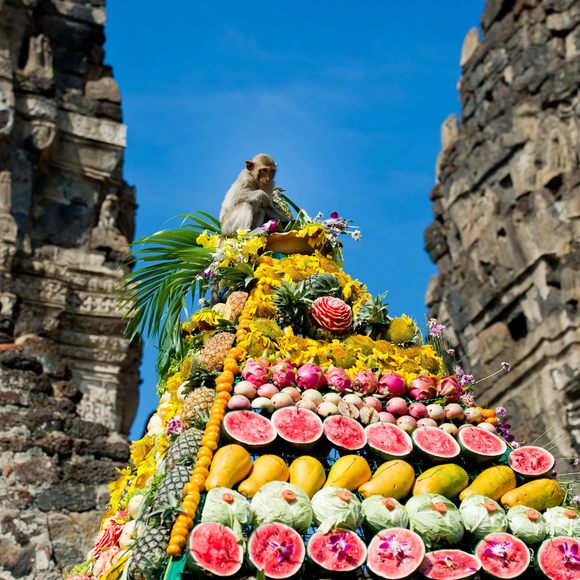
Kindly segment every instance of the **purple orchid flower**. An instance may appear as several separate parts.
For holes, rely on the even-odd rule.
[[[576,567],[580,567],[580,560],[579,549],[578,544],[574,544],[569,546],[567,542],[564,542],[563,545],[559,545],[558,549],[562,554],[562,563],[568,566]]]
[[[386,557],[393,558],[401,561],[410,555],[410,544],[406,543],[401,543],[397,541],[393,535],[387,537],[384,541],[379,544],[379,549],[387,551]]]
[[[282,562],[290,560],[291,557],[294,550],[294,545],[291,543],[283,542],[269,541],[268,546],[274,549],[276,552],[278,562]]]

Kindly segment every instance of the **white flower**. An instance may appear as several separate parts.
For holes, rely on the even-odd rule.
[[[361,239],[362,235],[362,233],[358,230],[356,230],[351,233],[352,240],[358,241]]]

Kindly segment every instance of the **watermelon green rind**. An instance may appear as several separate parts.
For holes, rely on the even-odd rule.
[[[342,529],[337,529],[324,533],[319,531],[314,533],[308,542],[307,551],[309,559],[317,566],[328,572],[338,573],[351,572],[362,566],[366,559],[367,555],[367,551],[366,546],[360,537],[353,531]],[[342,552],[341,547],[347,545],[346,549]]]
[[[565,557],[563,550],[569,553],[574,546],[577,546],[578,554],[580,554],[580,539],[574,538],[570,536],[558,536],[544,541],[541,545],[536,555],[536,561],[539,568],[548,579],[553,580],[577,580],[580,576],[580,566],[576,565],[570,560]]]
[[[481,563],[477,557],[462,550],[456,549],[444,549],[426,553],[419,570],[425,577],[434,580],[460,580],[473,577],[481,569]]]
[[[412,434],[412,439],[415,447],[434,462],[444,461],[448,461],[460,455],[461,449],[456,440],[448,433],[436,427],[428,426],[423,426],[414,430]]]
[[[232,577],[239,571],[243,563],[243,546],[238,541],[234,532],[224,525],[213,522],[205,522],[197,525],[190,534],[187,542],[186,555],[188,566],[192,571],[207,575],[221,577]]]
[[[503,580],[517,578],[521,577],[529,568],[531,559],[529,550],[524,542],[511,534],[504,532],[494,532],[484,537],[477,545],[475,550],[475,554],[481,562],[482,568],[489,576]],[[493,553],[494,546],[497,546],[498,554]],[[506,558],[501,556],[502,552],[506,554]]]
[[[523,446],[511,452],[508,461],[510,467],[517,473],[525,477],[539,477],[547,474],[551,472],[555,464],[555,458],[551,453],[542,447],[532,446]]]
[[[302,537],[292,528],[282,523],[269,523],[258,527],[254,530],[249,539],[247,549],[247,556],[250,566],[256,570],[262,570],[267,578],[278,579],[289,578],[299,571],[305,559],[306,551]]]
[[[486,461],[498,459],[507,451],[507,444],[498,436],[486,430],[475,427],[467,427],[459,430],[457,437],[460,446],[463,452],[467,457],[471,457],[481,461]]]
[[[307,409],[289,406],[275,411],[271,417],[271,421],[279,437],[294,446],[301,449],[309,449],[315,445],[323,435],[323,427],[322,420],[313,412]]]
[[[337,448],[347,451],[356,451],[364,448],[367,442],[367,436],[365,430],[359,422],[352,418],[339,415],[334,415],[326,418],[323,423],[324,433],[329,442]]]
[[[367,551],[367,566],[376,576],[390,580],[406,578],[415,572],[421,564],[425,555],[425,546],[419,535],[405,528],[390,528],[381,531],[374,536],[369,544]]]
[[[413,443],[411,437],[403,430],[395,425],[384,422],[378,422],[367,426],[365,430],[367,437],[367,445],[374,453],[383,458],[388,460],[405,458],[413,452]]]
[[[244,446],[253,449],[257,449],[268,446],[275,441],[277,434],[273,424],[265,417],[253,411],[241,410],[229,412],[225,415],[221,425],[224,433],[227,438]]]

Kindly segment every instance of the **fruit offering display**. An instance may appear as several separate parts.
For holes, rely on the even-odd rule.
[[[334,212],[328,219],[310,217],[279,193],[279,201],[298,213],[286,227],[274,222],[230,238],[221,237],[218,222],[206,213],[187,216],[182,228],[160,232],[138,241],[135,254],[146,265],[128,277],[122,297],[128,313],[129,331],[159,339],[159,404],[142,438],[131,445],[131,460],[110,486],[110,499],[94,544],[84,563],[73,568],[67,577],[75,579],[284,578],[309,579],[336,577],[399,579],[519,578],[580,579],[580,512],[574,482],[556,474],[557,460],[572,463],[571,458],[555,458],[546,444],[516,442],[505,421],[507,410],[478,407],[475,401],[481,382],[464,373],[445,339],[445,327],[431,318],[423,331],[409,316],[389,314],[384,294],[372,297],[365,285],[343,271],[340,235],[359,238],[361,233]],[[200,297],[200,308],[184,318],[185,303]],[[498,372],[510,372],[504,362]]]

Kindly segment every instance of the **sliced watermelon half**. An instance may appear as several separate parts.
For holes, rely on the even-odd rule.
[[[276,430],[270,420],[254,411],[240,410],[229,412],[225,415],[222,424],[223,431],[227,438],[252,449],[256,449],[268,446],[274,442],[276,438]]]
[[[263,571],[267,578],[278,579],[290,578],[300,570],[305,558],[305,548],[302,538],[293,528],[281,523],[269,523],[256,528],[250,537],[247,549],[249,562],[254,569]]]
[[[378,422],[367,426],[365,430],[367,437],[367,445],[373,452],[383,458],[388,460],[402,458],[406,457],[412,453],[413,449],[413,443],[411,437],[403,430],[397,426],[389,423]]]
[[[189,568],[195,572],[207,575],[214,575],[220,577],[232,577],[239,571],[243,563],[243,549],[236,536],[232,530],[222,524],[211,522],[199,523],[192,531],[188,539],[186,550],[186,558]]]
[[[314,533],[309,540],[307,549],[310,560],[327,572],[350,572],[355,570],[361,566],[365,561],[367,554],[366,546],[360,537],[354,531],[343,529],[338,529],[323,533],[319,531]]]
[[[298,407],[286,407],[277,410],[272,415],[271,420],[280,438],[286,441],[296,447],[303,449],[309,449],[315,445],[323,435],[323,425],[321,419],[312,411]]]
[[[368,547],[367,566],[376,576],[390,580],[406,578],[415,572],[421,564],[425,555],[425,546],[419,535],[409,530],[402,528],[390,528],[381,531],[373,537]]]
[[[367,442],[367,436],[365,430],[359,422],[352,418],[339,415],[330,416],[324,420],[323,425],[325,435],[331,444],[342,450],[349,451],[355,451],[364,448]]]
[[[543,542],[537,553],[537,560],[538,566],[545,576],[551,580],[578,580],[580,577],[580,539],[567,536],[558,536]]]
[[[448,433],[436,427],[428,426],[423,426],[414,430],[412,434],[412,438],[415,445],[421,452],[434,462],[449,461],[460,455],[461,449],[456,440]]]
[[[523,446],[511,452],[508,461],[510,466],[515,472],[527,477],[537,477],[545,475],[551,472],[555,464],[555,458],[551,453],[542,447],[532,446]]]
[[[467,427],[459,430],[457,437],[462,450],[466,456],[471,457],[479,461],[488,461],[498,459],[507,451],[507,444],[501,438],[494,434],[478,427]]]
[[[483,570],[489,575],[496,578],[505,579],[519,578],[529,568],[530,562],[530,553],[524,542],[509,533],[495,532],[484,537],[476,546],[475,554],[481,562]]]
[[[454,580],[471,578],[481,569],[481,563],[478,558],[462,550],[456,549],[444,549],[427,553],[419,569],[422,574],[427,578],[435,580]]]

